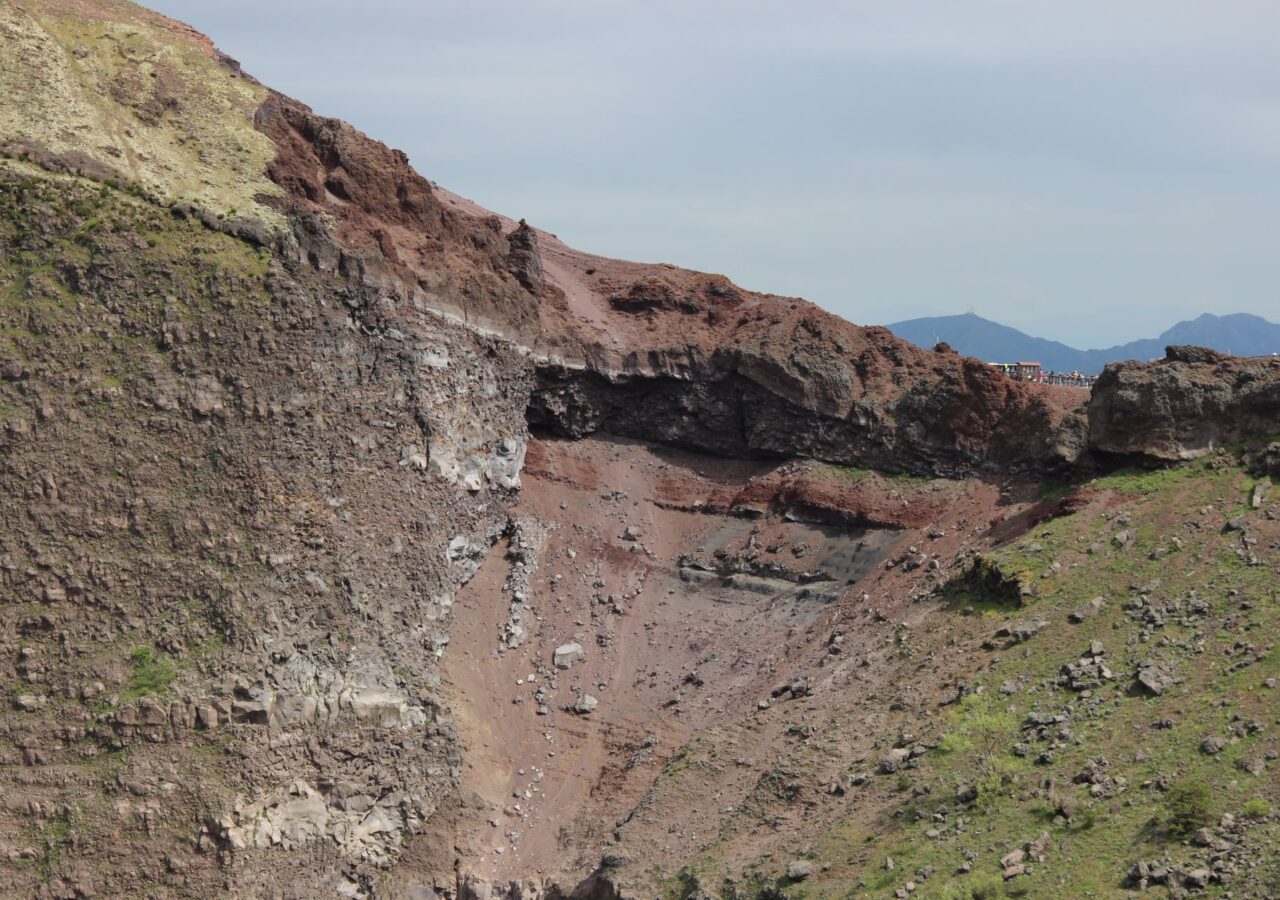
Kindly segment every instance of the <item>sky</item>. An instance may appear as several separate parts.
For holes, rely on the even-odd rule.
[[[197,26],[260,80],[405,151],[421,174],[482,205],[546,229],[583,251],[724,273],[746,288],[805,297],[861,325],[972,311],[1028,332],[1088,348],[1154,336],[1176,321],[1207,313],[1252,312],[1280,322],[1280,4],[1272,0],[774,0],[360,0],[148,0],[147,5]]]

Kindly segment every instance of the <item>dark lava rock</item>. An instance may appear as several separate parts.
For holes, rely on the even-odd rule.
[[[1280,418],[1280,358],[1236,358],[1198,347],[1168,347],[1165,359],[1148,363],[1130,362],[1108,365],[1095,385],[1088,408],[1089,448],[1093,453],[1143,458],[1152,462],[1168,462],[1195,458],[1227,443],[1274,430]]]

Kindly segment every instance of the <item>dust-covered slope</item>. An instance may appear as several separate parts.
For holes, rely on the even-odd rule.
[[[188,27],[121,0],[28,0],[0,5],[0,92],[0,145],[15,153],[25,151],[101,178],[127,182],[163,201],[188,200],[222,217],[247,217],[280,228],[283,221],[261,201],[282,192],[266,178],[266,166],[275,154],[270,139],[252,128],[252,116],[267,94],[263,87],[224,72],[211,41]]]

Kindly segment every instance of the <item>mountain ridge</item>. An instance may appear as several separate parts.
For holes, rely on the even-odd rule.
[[[923,347],[930,347],[943,340],[959,353],[993,362],[1037,361],[1051,371],[1076,371],[1095,375],[1109,363],[1132,360],[1145,361],[1161,357],[1168,345],[1193,345],[1240,356],[1262,356],[1280,352],[1280,325],[1253,314],[1238,313],[1219,316],[1205,313],[1194,319],[1178,322],[1154,338],[1142,339],[1099,349],[1079,349],[1062,342],[1035,336],[972,313],[949,316],[924,317],[896,322],[886,326],[897,336]]]

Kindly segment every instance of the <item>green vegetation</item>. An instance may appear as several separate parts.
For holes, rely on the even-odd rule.
[[[1259,820],[1264,820],[1271,816],[1272,808],[1270,803],[1266,800],[1260,797],[1254,797],[1247,801],[1241,808],[1241,815],[1245,818]]]
[[[998,776],[1009,746],[1016,741],[1018,721],[994,696],[984,693],[969,695],[962,700],[953,716],[952,730],[946,736],[953,739],[951,752],[972,752],[976,769],[988,780],[993,776]]]
[[[702,889],[700,881],[694,873],[687,868],[683,868],[677,873],[669,890],[664,896],[669,900],[690,900],[701,895]]]
[[[861,483],[876,474],[871,469],[823,463],[818,465],[817,469],[829,477],[853,485]]]
[[[992,873],[979,873],[974,875],[968,884],[961,887],[960,891],[967,891],[968,895],[973,900],[993,900],[1003,895],[1004,891],[1003,879]],[[964,896],[963,892],[960,896]]]
[[[719,893],[720,900],[780,900],[787,896],[781,885],[781,879],[768,879],[761,873],[755,870],[747,872],[740,880],[725,879],[722,883]]]
[[[946,613],[909,630],[910,659],[894,653],[908,678],[914,660],[929,660],[953,647],[971,659],[964,698],[926,720],[905,708],[880,727],[883,735],[909,730],[932,748],[905,774],[876,777],[855,792],[848,814],[813,840],[814,856],[831,868],[784,890],[790,896],[845,896],[853,884],[856,896],[887,897],[914,880],[916,898],[1121,896],[1128,871],[1140,859],[1167,859],[1186,867],[1202,866],[1208,854],[1192,840],[1201,827],[1217,831],[1221,814],[1235,810],[1248,827],[1257,866],[1225,887],[1213,883],[1199,895],[1267,895],[1266,884],[1280,884],[1272,809],[1280,790],[1280,772],[1247,764],[1267,752],[1276,694],[1262,683],[1280,676],[1280,605],[1275,578],[1277,526],[1246,504],[1255,479],[1231,456],[1218,455],[1155,470],[1123,470],[1051,492],[1062,496],[1081,487],[1102,495],[1104,501],[1038,525],[1014,541],[982,551],[967,577],[952,584]],[[1072,690],[1061,681],[1063,665],[1077,662],[1096,645],[1112,677],[1087,690]],[[997,863],[1006,852],[1048,833],[1046,860],[1006,882]],[[1154,658],[1172,665],[1179,681],[1159,696],[1134,688],[1139,665]],[[1264,562],[1251,565],[1239,532],[1222,529],[1223,521],[1249,515],[1253,550]],[[998,629],[1033,620],[1050,624],[1020,641],[990,638]],[[1220,752],[1201,752],[1208,736],[1224,737]],[[1268,726],[1255,733],[1241,726],[1255,720]]]
[[[945,589],[965,605],[980,605],[985,608],[1012,609],[1024,605],[1034,592],[1035,577],[1024,561],[1011,556],[998,557],[982,554],[975,557],[966,573]]]
[[[1186,838],[1201,828],[1210,824],[1214,816],[1211,802],[1212,792],[1208,784],[1198,779],[1186,778],[1171,786],[1165,795],[1164,802],[1164,812],[1161,822],[1162,829],[1175,838]]]
[[[142,697],[162,694],[167,690],[177,675],[176,667],[168,660],[156,658],[149,647],[137,647],[130,655],[132,674],[127,690],[122,694],[122,701],[127,702]]]
[[[1209,458],[1185,463],[1156,468],[1128,468],[1119,470],[1097,478],[1087,483],[1088,487],[1141,496],[1149,496],[1176,489],[1180,484],[1196,480],[1209,472]]]
[[[892,488],[903,490],[917,489],[936,480],[931,477],[913,475],[908,473],[895,473],[860,467],[849,466],[831,463],[818,463],[815,469],[830,478],[854,485],[860,484],[870,478],[875,478]]]

